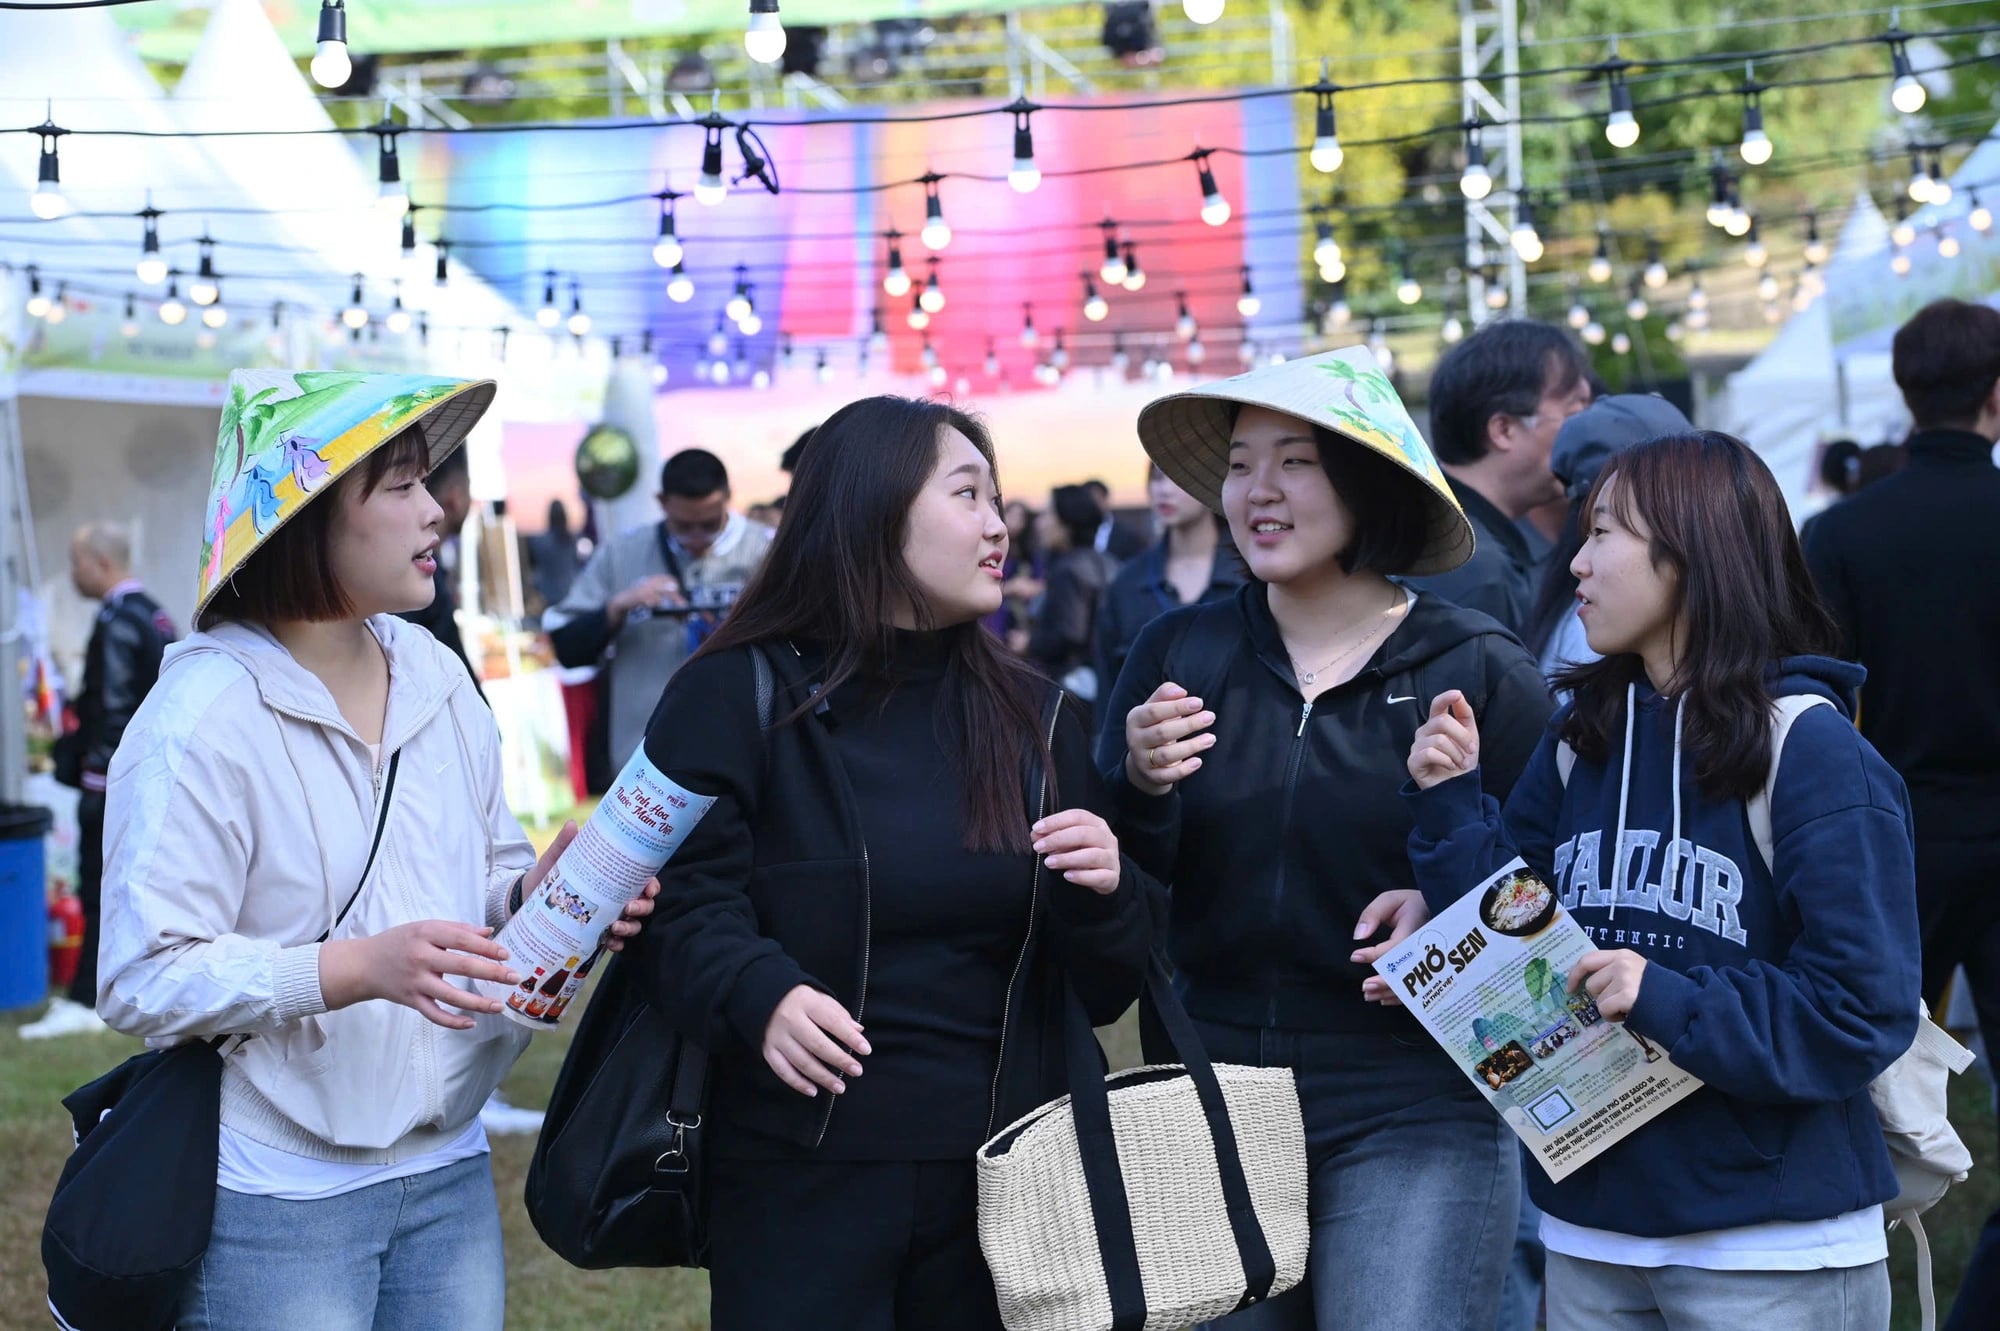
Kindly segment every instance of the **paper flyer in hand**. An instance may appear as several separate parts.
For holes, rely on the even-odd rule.
[[[1577,960],[1596,947],[1562,906],[1553,890],[1518,858],[1407,938],[1398,949],[1374,963],[1379,974],[1522,1138],[1551,1179],[1559,1181],[1703,1084],[1670,1061],[1665,1050],[1619,1023],[1605,1019],[1587,992],[1567,993],[1567,976]]]
[[[535,1029],[554,1027],[597,962],[612,925],[716,802],[683,788],[655,768],[640,745],[596,809],[535,890],[496,938],[509,952],[509,965],[524,977],[516,987],[477,980],[476,989],[505,1003],[504,1014]]]

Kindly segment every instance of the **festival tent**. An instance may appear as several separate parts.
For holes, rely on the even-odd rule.
[[[1899,435],[1903,408],[1884,357],[1864,354],[1843,359],[1836,355],[1832,315],[1837,283],[1877,279],[1862,276],[1861,261],[1879,254],[1888,236],[1888,225],[1867,193],[1860,193],[1842,229],[1827,276],[1828,292],[1788,321],[1768,347],[1730,379],[1715,412],[1715,426],[1744,439],[1759,452],[1779,480],[1795,518],[1802,521],[1823,499],[1816,492],[1818,459],[1823,442],[1845,435],[1866,444]]]

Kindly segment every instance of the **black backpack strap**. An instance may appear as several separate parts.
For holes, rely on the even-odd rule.
[[[325,943],[334,929],[338,927],[354,905],[366,884],[381,845],[394,794],[401,754],[400,749],[391,754],[378,811],[377,821],[367,860],[360,878],[346,903],[335,916],[331,925],[314,942]]]

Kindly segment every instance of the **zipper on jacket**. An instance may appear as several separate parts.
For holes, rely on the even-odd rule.
[[[1041,880],[1043,861],[1041,855],[1034,855],[1031,876],[1031,894],[1028,928],[1011,974],[1003,1001],[1003,1010],[996,1064],[989,1101],[989,1118],[985,1138],[990,1141],[997,1129],[998,1097],[1010,1025],[1012,1001],[1032,940],[1038,910],[1039,884]],[[1037,822],[1047,816],[1047,774],[1045,769],[1038,781]],[[1054,734],[1061,707],[1059,702],[1052,711],[1046,741],[1052,762]]]
[[[872,944],[872,879],[869,853],[865,837],[859,831],[859,819],[856,815],[857,835],[861,848],[863,880],[864,935],[860,981],[854,1017],[858,1026],[865,1011]],[[819,1149],[829,1128],[834,1106],[840,1096],[828,1094],[813,1149]]]
[[[1294,802],[1296,784],[1302,767],[1305,730],[1315,705],[1315,700],[1303,700],[1300,719],[1286,767],[1279,826],[1279,836],[1281,843],[1288,830]],[[1281,922],[1283,900],[1285,892],[1285,860],[1280,854],[1273,888],[1272,917],[1274,922]],[[1275,994],[1268,1005],[1267,1020],[1275,1022],[1276,1016]]]

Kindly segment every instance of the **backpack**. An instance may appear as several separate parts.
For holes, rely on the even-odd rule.
[[[1871,1097],[1899,1184],[1899,1194],[1883,1206],[1891,1230],[1900,1223],[1908,1227],[1918,1248],[1918,1280],[1923,1329],[1932,1331],[1936,1319],[1931,1259],[1927,1238],[1918,1216],[1941,1200],[1951,1184],[1965,1180],[1974,1161],[1947,1116],[1948,1077],[1969,1067],[1975,1055],[1930,1020],[1930,1013],[1920,1000],[1918,1029],[1911,1047],[1869,1085]],[[1790,695],[1774,702],[1769,771],[1765,784],[1745,805],[1754,842],[1768,870],[1774,862],[1771,798],[1785,741],[1792,726],[1807,710],[1832,703],[1817,695]],[[1569,744],[1560,741],[1555,755],[1562,786],[1567,787],[1577,756]]]

